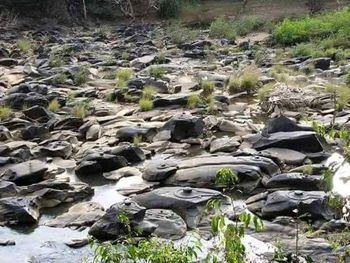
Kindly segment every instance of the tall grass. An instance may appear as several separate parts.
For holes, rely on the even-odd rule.
[[[160,0],[159,5],[159,10],[158,10],[160,18],[166,19],[178,17],[181,11],[180,0]]]

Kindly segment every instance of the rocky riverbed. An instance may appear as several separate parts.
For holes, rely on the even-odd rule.
[[[316,262],[336,262],[346,248],[333,249],[324,234],[342,231],[348,227],[348,223],[337,220],[339,216],[327,203],[327,194],[321,183],[326,161],[333,151],[332,146],[315,133],[309,124],[312,119],[328,126],[334,118],[336,124],[348,128],[350,115],[347,108],[334,114],[334,104],[332,93],[327,93],[325,88],[328,83],[341,83],[349,65],[337,66],[331,58],[312,59],[307,57],[289,58],[276,55],[278,49],[267,47],[268,34],[254,34],[236,42],[209,39],[207,31],[201,31],[193,41],[175,44],[160,25],[118,25],[106,30],[54,27],[37,30],[0,29],[0,104],[12,109],[0,122],[0,262],[80,262],[91,259],[92,252],[87,244],[87,235],[103,240],[116,238],[121,232],[116,218],[121,209],[127,212],[134,225],[141,226],[145,231],[166,239],[181,240],[193,230],[198,228],[201,237],[209,241],[208,220],[202,213],[208,199],[223,199],[229,210],[234,206],[240,211],[247,210],[263,218],[265,227],[262,232],[247,231],[249,262],[272,262],[275,241],[280,240],[285,254],[295,251],[295,209],[299,208],[299,214],[308,214],[308,221],[317,231],[311,235],[301,230],[299,236],[299,254],[311,256]],[[248,66],[257,63],[257,48],[263,48],[264,56],[257,66],[259,76],[258,87],[270,83],[271,88],[264,98],[259,101],[256,95],[257,87],[251,92],[228,92],[229,79]],[[222,168],[229,168],[238,175],[239,181],[234,191],[226,192],[215,183],[216,172]],[[153,110],[141,111],[138,103],[145,88],[151,86],[155,92],[151,95]],[[189,104],[194,94],[208,98],[202,80],[208,81],[214,86],[209,102]],[[117,73],[126,68],[132,69],[131,74],[123,83],[115,79]],[[34,44],[25,52],[17,42],[25,37]],[[281,74],[272,74],[277,66],[288,70],[287,80],[282,81]],[[152,67],[162,68],[163,74],[152,74]],[[268,246],[260,252],[254,246],[260,247],[261,242]],[[234,220],[234,216],[228,212],[228,217]],[[300,229],[307,224],[300,222]]]

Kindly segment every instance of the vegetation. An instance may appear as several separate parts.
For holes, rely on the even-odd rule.
[[[56,97],[55,99],[51,100],[48,106],[48,110],[52,112],[57,112],[59,110],[60,106],[59,102]]]
[[[123,87],[126,86],[128,80],[131,78],[132,74],[132,70],[128,68],[124,68],[119,70],[118,71],[116,75],[117,86],[119,87]]]
[[[239,78],[231,78],[229,82],[228,88],[230,93],[233,94],[237,92],[241,92],[245,91],[249,94],[250,94],[259,87],[259,74],[256,68],[252,66],[247,66],[242,72],[238,77]]]
[[[142,98],[148,99],[152,99],[156,91],[155,92],[155,87],[151,86],[145,86],[143,89],[142,94]]]
[[[10,108],[6,106],[0,106],[0,120],[3,121],[7,119],[12,115],[12,111],[11,108]]]
[[[335,105],[337,110],[343,110],[346,106],[350,100],[350,87],[344,86],[339,86],[331,84],[328,84],[326,87],[326,92],[328,92],[333,93],[336,97],[335,99],[336,105]]]
[[[61,84],[65,83],[67,80],[67,76],[63,73],[62,73],[55,75],[51,80],[50,78],[50,83],[54,85]]]
[[[232,26],[232,23],[226,18],[222,16],[221,16],[211,23],[209,30],[209,36],[215,38],[225,38],[231,40],[235,40],[236,36],[236,32],[234,30]]]
[[[257,97],[261,102],[266,100],[267,98],[267,97],[272,90],[273,92],[274,86],[274,84],[270,83],[265,85],[259,89],[258,89],[257,93]]]
[[[30,55],[32,53],[33,49],[33,43],[32,41],[28,39],[22,38],[17,41],[16,45],[19,50],[25,54]]]
[[[193,94],[190,96],[189,97],[187,101],[187,106],[185,106],[189,109],[192,109],[198,106],[201,102],[200,96],[197,94]]]
[[[86,67],[79,67],[78,70],[73,73],[72,76],[74,84],[79,86],[87,82],[88,81],[90,72],[89,71]]]
[[[73,109],[72,115],[77,118],[82,119],[84,119],[86,117],[87,113],[87,105],[84,103],[80,103],[76,105],[75,105]]]
[[[214,91],[214,83],[209,80],[205,79],[201,79],[200,82],[200,86],[202,89],[202,93],[203,97],[208,98]]]
[[[142,141],[143,137],[142,139],[142,135],[135,135],[133,138],[133,144],[134,146],[138,146]]]
[[[167,27],[166,32],[170,39],[172,43],[177,44],[181,44],[185,42],[189,42],[195,40],[198,35],[198,32],[194,30],[188,28],[184,26],[180,23],[178,22],[174,22],[169,26]]]
[[[59,67],[63,65],[64,65],[64,61],[62,56],[60,55],[55,54],[51,54],[49,57],[48,61],[48,65],[51,67]]]
[[[74,91],[70,90],[66,93],[67,99],[69,102],[75,101],[74,100],[76,96],[76,93]]]
[[[141,111],[149,111],[153,109],[154,105],[153,106],[153,101],[151,99],[147,98],[141,98],[139,102],[139,106]]]
[[[235,31],[236,35],[238,35],[243,36],[260,29],[265,25],[265,21],[261,18],[256,16],[245,16],[240,19],[234,22],[233,23],[233,27]]]
[[[166,72],[163,67],[157,66],[151,66],[149,69],[149,75],[154,78],[159,79],[163,78],[163,77]]]
[[[350,37],[349,32],[350,10],[346,8],[342,10],[312,17],[307,17],[293,20],[289,19],[286,19],[277,26],[275,28],[273,32],[273,37],[277,43],[285,45],[292,45],[304,42],[308,42],[314,40],[318,41],[320,40],[325,41],[322,45],[328,44],[328,46],[339,47],[346,47],[350,45],[349,39]]]
[[[230,169],[228,168],[222,168],[218,170],[215,177],[215,184],[219,186],[223,186],[226,188],[231,188],[235,186],[239,181],[237,174]]]
[[[166,19],[178,17],[180,13],[181,9],[180,8],[180,0],[160,0],[159,5],[159,14],[160,18]]]

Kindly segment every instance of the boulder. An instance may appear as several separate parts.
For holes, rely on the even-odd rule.
[[[175,161],[159,159],[155,159],[154,161],[149,162],[146,166],[142,175],[142,178],[147,181],[153,182],[162,181],[166,179],[172,175],[177,171],[178,167]]]
[[[278,117],[273,119],[270,119],[265,126],[262,132],[265,136],[266,135],[278,132],[285,132],[304,131],[313,131],[312,127],[306,127],[296,124],[296,122],[284,116],[283,116]]]
[[[316,191],[320,189],[320,184],[321,178],[320,176],[312,175],[304,175],[301,173],[285,173],[283,174],[279,174],[274,176],[266,182],[266,187],[269,188],[273,188],[293,190],[295,190]]]
[[[141,148],[130,143],[122,143],[117,146],[105,152],[110,154],[124,157],[128,162],[133,164],[136,163],[144,161],[146,157],[142,149]]]
[[[193,228],[197,226],[201,217],[203,210],[208,200],[222,198],[222,194],[220,192],[212,190],[186,187],[165,187],[153,190],[147,193],[139,194],[131,199],[140,205],[149,209],[168,209],[172,210],[183,218],[189,228]]]
[[[210,145],[210,153],[223,152],[232,152],[236,150],[240,145],[240,143],[236,140],[233,138],[231,138],[226,136],[221,138],[213,140]]]
[[[103,211],[103,207],[97,203],[91,202],[83,202],[85,203],[80,203],[73,206],[65,213],[45,223],[45,225],[53,227],[59,227],[84,226],[90,226],[102,217],[104,213]]]
[[[150,128],[138,126],[132,126],[128,127],[124,127],[119,129],[116,134],[117,139],[121,141],[133,142],[134,138],[137,137],[141,137],[143,142],[144,141],[151,142],[153,138],[156,134],[156,129],[154,128]]]
[[[72,154],[72,146],[69,142],[61,140],[59,141],[54,141],[49,143],[44,146],[40,147],[40,152],[44,155],[52,157],[61,157],[65,159],[69,158]]]
[[[137,168],[127,166],[129,167],[124,167],[117,170],[106,173],[103,174],[104,178],[105,178],[108,180],[112,180],[117,181],[124,177],[137,176],[141,177],[142,173]]]
[[[168,121],[165,123],[161,130],[166,130],[170,131],[170,139],[173,141],[179,141],[193,137],[197,137],[201,135],[203,133],[204,127],[205,125],[203,120],[197,117],[193,116],[189,113],[184,112],[173,117]]]
[[[43,162],[38,160],[30,160],[32,161],[22,162],[24,163],[15,164],[9,167],[3,174],[1,178],[4,180],[10,181],[15,183],[20,186],[23,185],[27,185],[39,182],[43,180],[46,173],[48,169],[47,165]]]
[[[302,165],[307,157],[306,155],[300,152],[293,150],[282,148],[269,148],[260,152],[261,155],[265,156],[270,158],[279,160],[279,162],[284,163],[288,165]]]
[[[15,183],[2,180],[0,180],[0,198],[2,198],[14,196],[18,194],[19,189],[16,185]]]

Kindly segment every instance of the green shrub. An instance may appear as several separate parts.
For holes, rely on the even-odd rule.
[[[228,168],[220,168],[216,173],[215,180],[215,184],[219,186],[230,187],[232,187],[236,185],[239,181],[237,174],[230,169]]]
[[[200,96],[197,94],[193,94],[190,96],[189,97],[187,101],[187,106],[185,106],[189,109],[192,109],[199,105],[201,102]]]
[[[71,102],[74,101],[75,97],[76,97],[76,93],[74,91],[70,90],[66,93],[67,99],[67,100]]]
[[[130,56],[128,52],[124,51],[121,55],[121,59],[126,60],[128,60]]]
[[[346,86],[339,86],[337,90],[337,108],[341,110],[345,108],[345,107],[348,103],[350,100],[350,88]]]
[[[181,9],[180,4],[180,0],[160,0],[159,7],[159,14],[160,18],[166,19],[178,17],[180,13]]]
[[[350,87],[350,71],[346,74],[345,81],[346,85]]]
[[[79,67],[79,69],[75,72],[72,75],[73,81],[75,85],[81,85],[85,83],[89,80],[89,74],[90,74],[89,70],[85,67]]]
[[[115,98],[114,91],[115,90],[111,89],[105,94],[105,97],[106,101],[111,102],[113,102]]]
[[[272,90],[273,92],[274,86],[273,84],[267,84],[265,85],[259,89],[258,89],[257,93],[257,97],[259,100],[260,101],[264,101],[268,98],[267,97]]]
[[[209,80],[205,79],[201,79],[200,82],[200,86],[202,89],[203,96],[207,98],[208,97],[214,92],[214,83]]]
[[[60,106],[59,102],[56,97],[55,99],[51,100],[48,106],[48,110],[52,112],[57,112],[59,110]]]
[[[10,108],[6,106],[0,106],[0,120],[3,121],[7,119],[12,115],[12,111],[11,108]]]
[[[231,77],[228,84],[228,89],[230,94],[233,94],[237,92],[241,91],[241,81],[239,77]]]
[[[254,66],[247,66],[242,72],[239,77],[234,78],[230,80],[229,85],[229,91],[230,93],[241,92],[245,91],[249,94],[253,91],[259,88],[259,74],[257,70]]]
[[[198,34],[198,32],[194,30],[188,28],[184,26],[180,23],[178,22],[173,23],[167,27],[166,32],[170,39],[172,43],[177,44],[181,44],[185,42],[189,42],[194,40],[197,38]]]
[[[119,69],[116,75],[117,86],[119,87],[123,87],[126,86],[126,82],[131,78],[132,74],[133,73],[131,69],[127,68],[123,68],[125,69]]]
[[[163,77],[166,72],[163,67],[157,66],[151,66],[149,69],[149,75],[152,77],[159,79]]]
[[[155,87],[151,86],[145,86],[143,89],[142,94],[142,98],[147,99],[152,99],[155,93],[156,92]]]
[[[349,30],[350,12],[348,8],[342,9],[344,10],[329,13],[313,17],[307,17],[293,20],[289,19],[286,19],[275,27],[273,32],[273,36],[276,42],[285,45],[291,45],[303,42],[307,42],[314,39],[327,39],[332,42],[331,45],[350,45],[348,41],[350,37],[346,31]],[[336,37],[329,38],[332,34]]]
[[[84,103],[80,103],[76,105],[75,105],[73,109],[72,115],[77,118],[82,119],[84,119],[86,117],[87,113],[87,105],[84,104]]]
[[[245,16],[238,20],[239,21],[234,22],[232,26],[237,36],[238,35],[243,36],[255,31],[259,30],[265,25],[265,21],[261,18],[256,16]]]
[[[294,57],[305,56],[311,56],[315,48],[313,45],[309,44],[306,44],[302,43],[297,45],[290,50],[290,54]]]
[[[67,80],[67,76],[63,73],[62,73],[55,75],[50,81],[50,83],[54,85],[58,84],[62,84],[66,82]]]
[[[19,39],[16,44],[17,48],[22,52],[26,54],[28,54],[32,53],[33,49],[33,42],[31,40],[23,38],[24,39]]]
[[[231,40],[235,40],[236,36],[236,33],[233,28],[233,24],[227,19],[225,17],[221,16],[222,17],[219,17],[211,23],[209,30],[209,36],[213,38],[225,38]]]
[[[154,105],[153,106],[153,101],[151,99],[147,98],[141,98],[139,102],[139,106],[141,111],[149,111],[153,109]]]
[[[49,57],[48,61],[48,65],[51,67],[59,67],[63,65],[64,65],[64,61],[62,56],[60,55],[55,54],[51,54]]]

